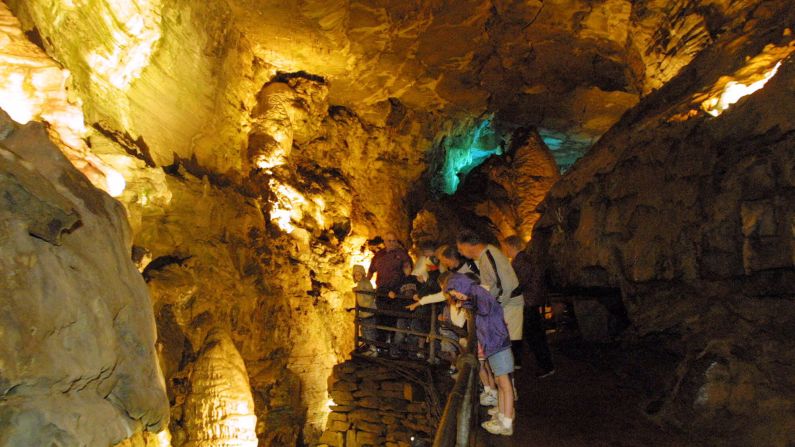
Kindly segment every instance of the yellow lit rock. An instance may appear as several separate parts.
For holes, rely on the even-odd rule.
[[[718,116],[730,106],[738,101],[743,97],[751,94],[763,88],[769,79],[775,75],[781,64],[780,60],[773,68],[766,71],[759,80],[746,84],[735,81],[728,81],[720,96],[709,99],[702,104],[702,108],[708,113],[716,117]]]
[[[192,389],[185,403],[185,415],[187,440],[183,447],[257,447],[258,441],[255,431],[256,419],[254,412],[254,403],[244,362],[227,333],[215,329],[209,333],[195,366],[191,376]]]
[[[121,175],[91,153],[84,140],[88,133],[84,123],[83,113],[79,105],[70,101],[66,87],[69,74],[67,70],[62,69],[39,48],[30,42],[23,34],[20,23],[11,13],[4,3],[0,3],[0,107],[19,123],[24,124],[32,120],[42,120],[48,122],[55,141],[70,161],[98,187],[115,197],[121,194],[125,187],[125,180]]]
[[[713,116],[718,116],[742,98],[762,89],[772,77],[776,75],[783,60],[795,51],[795,40],[790,39],[789,43],[781,45],[768,44],[761,53],[750,59],[738,70],[730,76],[722,76],[707,94],[708,98],[704,100],[697,96],[696,100],[703,100],[700,105],[701,109]]]

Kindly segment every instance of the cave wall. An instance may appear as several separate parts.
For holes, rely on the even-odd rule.
[[[110,0],[34,1],[8,0],[28,36],[71,73],[67,98],[85,111],[91,152],[125,177],[128,186],[119,199],[128,211],[137,261],[146,275],[158,324],[160,361],[167,378],[175,445],[185,440],[183,411],[196,361],[208,332],[227,330],[246,367],[252,389],[260,442],[290,444],[302,435],[308,440],[322,428],[327,410],[326,378],[332,365],[344,358],[352,344],[348,272],[353,262],[367,262],[361,247],[366,238],[392,229],[404,237],[409,230],[409,200],[428,162],[426,152],[441,130],[491,109],[508,132],[519,126],[541,126],[565,133],[586,146],[611,126],[639,97],[673,78],[700,50],[752,20],[768,20],[780,2],[676,1],[461,2],[454,9],[443,3],[305,1],[294,3],[236,0],[209,2],[190,0],[136,0],[120,5]],[[533,210],[509,197],[497,207],[505,222],[534,218]],[[571,252],[559,245],[562,260]]]
[[[247,368],[255,404],[258,437],[264,445],[293,445],[297,439],[312,440],[323,428],[328,410],[327,380],[332,366],[345,359],[353,343],[349,274],[352,263],[367,263],[367,254],[360,250],[367,238],[392,229],[405,236],[409,227],[403,198],[423,170],[422,149],[432,134],[429,113],[410,112],[397,101],[386,99],[371,107],[366,120],[347,108],[329,104],[327,81],[313,74],[277,75],[275,68],[253,54],[244,36],[235,35],[224,3],[209,5],[187,2],[141,2],[134,11],[117,10],[108,2],[94,2],[73,8],[67,4],[9,2],[31,32],[27,33],[72,72],[69,95],[73,101],[82,101],[87,123],[94,129],[85,135],[93,153],[124,176],[128,186],[119,197],[130,219],[135,257],[148,282],[158,326],[159,357],[166,376],[172,411],[170,428],[173,446],[189,442],[185,402],[193,391],[197,355],[212,330],[228,331]],[[94,53],[110,58],[117,47],[130,52],[141,43],[141,30],[111,30],[124,26],[112,17],[139,17],[158,34],[138,71],[119,78],[88,63]],[[249,155],[272,150],[278,131],[289,135],[291,141],[277,146],[277,163],[262,170]],[[120,62],[132,55],[120,54]]]
[[[2,192],[0,243],[2,305],[0,366],[0,445],[113,445],[135,434],[142,438],[142,430],[158,431],[168,423],[168,410],[163,376],[156,360],[154,315],[144,282],[129,257],[132,236],[122,207],[108,195],[94,187],[63,155],[40,122],[18,126],[3,112],[0,117],[0,188]]]
[[[795,193],[792,173],[795,166],[793,104],[795,65],[790,54],[795,48],[788,25],[795,22],[786,2],[767,2],[748,12],[748,22],[726,31],[673,80],[632,109],[550,191],[534,233],[532,252],[536,259],[549,259],[548,270],[554,286],[561,288],[619,288],[634,324],[632,335],[642,340],[656,338],[679,359],[674,373],[646,409],[649,414],[664,422],[717,436],[716,445],[788,445],[795,437],[789,415],[795,402],[791,332],[795,277],[792,222]],[[714,117],[701,110],[701,102],[734,79],[749,85],[784,57],[782,65],[766,86]]]

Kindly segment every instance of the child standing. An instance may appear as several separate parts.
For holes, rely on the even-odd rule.
[[[412,265],[406,261],[402,266],[403,274],[399,286],[396,290],[390,291],[388,295],[389,301],[388,305],[391,310],[402,311],[413,302],[414,297],[417,296],[421,284],[417,277],[411,274],[412,270]],[[390,356],[396,358],[400,357],[405,342],[407,338],[406,334],[400,332],[396,332],[392,340],[392,344],[390,347]],[[406,330],[411,328],[411,320],[406,318],[397,318],[396,325],[397,328]],[[413,336],[409,336],[408,340],[413,342]]]
[[[353,290],[356,295],[356,302],[358,307],[376,308],[375,297],[375,291],[371,282],[366,277],[366,271],[362,265],[353,265],[353,280],[357,283]],[[367,341],[376,341],[377,333],[376,326],[376,320],[372,312],[362,311],[359,313],[362,335]],[[369,343],[364,355],[373,356],[377,356],[377,351],[374,345]]]
[[[482,427],[493,434],[509,436],[513,434],[514,404],[514,392],[510,375],[514,369],[514,361],[511,349],[511,342],[504,318],[503,309],[493,296],[484,288],[478,285],[476,281],[464,275],[454,273],[440,278],[443,290],[448,293],[448,298],[452,305],[473,309],[475,316],[475,323],[478,339],[479,348],[487,360],[495,379],[498,397],[498,411],[494,418],[483,423]]]

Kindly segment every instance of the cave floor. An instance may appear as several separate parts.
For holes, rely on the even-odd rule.
[[[476,446],[483,446],[606,447],[693,446],[702,444],[682,434],[663,431],[647,419],[642,413],[644,399],[640,390],[622,380],[616,372],[594,357],[602,357],[603,352],[595,354],[585,344],[565,342],[552,346],[557,370],[555,375],[542,379],[535,378],[534,358],[526,353],[523,357],[524,369],[517,371],[515,379],[520,398],[517,404],[517,416],[513,436],[509,437],[491,435],[478,427]],[[481,407],[481,421],[488,419],[485,408]],[[607,355],[619,355],[615,349]]]

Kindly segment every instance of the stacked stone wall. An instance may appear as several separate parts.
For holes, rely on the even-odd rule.
[[[399,366],[391,367],[386,363],[377,363],[362,359],[355,359],[335,366],[329,380],[329,393],[333,403],[324,433],[320,439],[320,445],[332,447],[357,447],[372,446],[405,447],[424,444],[432,439],[438,420],[439,407],[432,402],[438,402],[437,396],[429,396],[428,389],[408,377]],[[417,377],[428,377],[418,373]]]

